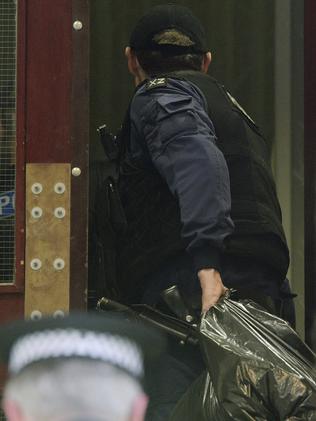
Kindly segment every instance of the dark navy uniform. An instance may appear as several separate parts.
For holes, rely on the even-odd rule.
[[[200,296],[200,288],[197,271],[203,268],[214,268],[221,270],[221,254],[225,239],[233,230],[233,223],[230,217],[231,202],[228,169],[224,156],[217,147],[214,127],[207,114],[205,100],[199,91],[190,83],[177,80],[160,78],[143,84],[136,92],[130,107],[129,132],[126,139],[126,150],[120,176],[120,193],[129,228],[126,243],[120,246],[121,272],[126,273],[122,292],[130,291],[126,301],[140,301],[154,306],[159,305],[161,291],[176,283],[186,297]],[[171,341],[169,345],[170,352],[161,363],[155,375],[155,382],[148,386],[151,402],[147,416],[148,420],[166,420],[173,406],[204,367],[203,361],[196,349],[180,347]]]
[[[186,245],[186,249],[193,258],[196,270],[203,268],[220,268],[219,250],[223,247],[224,238],[233,231],[233,224],[230,217],[230,209],[231,205],[228,168],[222,153],[216,146],[216,137],[214,127],[207,114],[205,100],[190,82],[160,78],[145,84],[137,91],[133,99],[130,110],[131,122],[131,132],[129,150],[130,158],[136,161],[141,159],[147,168],[157,170],[162,178],[166,181],[172,195],[176,197],[179,204],[182,227],[181,233]]]
[[[243,129],[243,117],[227,108],[227,104],[235,108],[234,101],[220,92],[217,103],[224,99],[227,103],[219,105],[219,111],[214,114],[216,122],[215,128],[209,116],[210,107],[214,108],[196,84],[179,78],[155,78],[146,82],[137,89],[131,104],[125,126],[129,127],[122,140],[124,148],[119,183],[120,193],[128,224],[128,233],[119,246],[120,274],[121,288],[128,301],[139,301],[142,297],[147,304],[156,305],[161,291],[174,283],[178,284],[183,293],[188,296],[200,293],[197,272],[204,268],[214,268],[220,271],[224,284],[228,287],[246,291],[246,296],[268,296],[279,300],[280,285],[285,276],[288,265],[288,253],[281,224],[281,216],[269,165],[269,160],[264,139],[248,127],[249,134]],[[226,158],[230,162],[233,202],[234,221],[238,232],[234,235],[234,225],[230,216],[231,208],[230,181]],[[198,72],[190,72],[199,77],[206,77],[207,86],[214,82],[211,78]],[[229,122],[230,132],[225,133],[225,115]],[[247,142],[254,145],[255,151],[251,152]],[[227,152],[225,158],[218,145]],[[224,116],[223,122],[218,121],[220,115]]]
[[[130,229],[126,255],[122,246],[122,262],[134,260],[128,267],[135,277],[142,278],[155,276],[155,270],[162,270],[169,259],[176,261],[184,259],[190,265],[195,274],[202,268],[214,268],[220,270],[220,256],[224,240],[233,230],[233,224],[229,214],[231,205],[228,169],[223,155],[216,145],[216,137],[213,125],[207,114],[205,100],[192,84],[177,80],[160,78],[156,84],[151,82],[145,83],[137,90],[130,107],[130,131],[126,153],[128,163],[128,169],[123,168],[120,178],[120,193]],[[174,242],[174,237],[167,243],[170,232],[176,224],[182,239],[169,250],[170,244]],[[172,221],[173,210],[168,211],[168,205],[175,200],[179,211],[179,221]],[[149,268],[139,267],[140,254],[146,255],[146,261],[151,261]],[[162,190],[171,196],[155,202],[155,197]],[[136,200],[141,203],[130,211],[130,203]],[[140,246],[139,237],[147,237],[144,245]],[[144,281],[139,289],[143,292],[148,281]],[[148,202],[153,202],[151,211],[147,209]],[[139,188],[146,178],[151,181]],[[170,276],[167,283],[175,281],[174,276]],[[133,288],[140,282],[137,278],[133,283]],[[142,175],[137,180],[137,167]],[[163,219],[160,227],[156,226],[159,219]],[[135,240],[136,245],[130,248],[130,242]],[[133,260],[132,249],[138,255]],[[156,227],[159,232],[148,233]],[[155,281],[154,289],[161,289]],[[193,282],[199,285],[197,277]],[[161,288],[169,286],[165,284]]]
[[[119,267],[121,288],[127,302],[142,302],[155,306],[161,306],[161,292],[169,286],[177,284],[182,294],[193,305],[201,301],[201,292],[197,272],[204,268],[214,268],[220,271],[225,286],[235,288],[243,292],[240,296],[254,299],[275,312],[274,301],[278,299],[282,278],[287,267],[287,247],[284,243],[279,208],[268,167],[264,162],[266,153],[263,138],[254,139],[256,159],[247,144],[252,142],[251,135],[239,130],[245,117],[233,114],[229,107],[234,107],[233,101],[223,93],[218,94],[228,103],[220,104],[214,115],[216,123],[215,127],[209,116],[213,105],[196,84],[184,79],[170,76],[157,78],[143,83],[137,90],[131,103],[123,129],[120,166],[119,189],[128,224],[128,232],[119,245]],[[194,350],[172,344],[169,355],[160,366],[155,383],[150,391],[151,401],[148,419],[153,420],[167,419],[170,410],[203,368],[202,357]],[[247,170],[255,159],[259,162],[270,193],[266,196],[260,179],[257,183],[247,178]],[[276,267],[280,256],[285,255],[281,271],[270,266],[269,254],[276,255]],[[231,217],[231,198],[236,196],[235,209],[237,235],[234,234],[234,224]],[[218,146],[222,144],[224,139],[228,149],[227,158]],[[230,133],[225,134],[225,115],[229,119]],[[230,193],[230,177],[233,173],[235,190]],[[256,208],[268,209],[267,218],[265,211],[257,215]],[[238,200],[239,196],[245,199],[245,208]],[[262,244],[262,257],[257,251]],[[254,191],[257,184],[261,187],[259,192]],[[192,72],[201,77],[200,72]]]

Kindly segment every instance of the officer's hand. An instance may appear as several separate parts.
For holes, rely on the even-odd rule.
[[[227,288],[223,285],[222,280],[220,274],[217,270],[213,269],[203,269],[198,272],[198,276],[200,281],[202,292],[202,312],[208,311],[212,306],[216,304],[222,295],[224,295],[227,290]]]

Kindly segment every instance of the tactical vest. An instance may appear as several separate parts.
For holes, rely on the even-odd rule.
[[[274,269],[281,281],[286,275],[289,263],[289,254],[281,220],[281,213],[270,165],[269,149],[258,127],[226,90],[214,79],[199,72],[189,71],[181,71],[168,76],[189,81],[199,88],[207,102],[209,115],[214,125],[217,138],[217,145],[224,155],[228,165],[231,186],[232,206],[231,216],[235,224],[235,232],[225,239],[225,256],[239,256],[258,259]],[[180,210],[177,201],[171,194],[166,183],[152,166],[146,167],[143,162],[130,162],[126,153],[122,152],[119,188],[128,223],[128,234],[120,243],[119,259],[124,267],[120,268],[122,288],[128,289],[127,283],[137,293],[145,277],[166,260],[185,248],[186,244],[181,238]],[[125,122],[125,135],[121,141],[125,151],[129,141],[129,131],[126,127],[129,123],[129,116]],[[148,153],[145,148],[144,154]]]

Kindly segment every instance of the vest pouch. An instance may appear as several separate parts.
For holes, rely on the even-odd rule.
[[[108,173],[108,168],[102,164],[91,166],[90,180],[91,184],[90,192],[92,199],[90,206],[89,233],[89,308],[95,308],[97,302],[103,295],[113,299],[119,299],[119,294],[117,288],[117,249],[118,233],[124,231],[126,223],[125,216],[121,209],[120,199],[117,193],[115,180]]]

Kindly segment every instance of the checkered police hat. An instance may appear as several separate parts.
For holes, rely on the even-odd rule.
[[[30,320],[13,322],[0,328],[0,357],[2,361],[8,364],[9,373],[13,375],[18,373],[28,366],[36,362],[54,359],[81,358],[101,361],[115,366],[125,371],[134,377],[142,379],[144,371],[144,361],[151,363],[155,359],[159,357],[165,345],[164,340],[159,334],[146,326],[109,313],[97,314],[76,313],[62,318],[45,318],[34,321]]]

